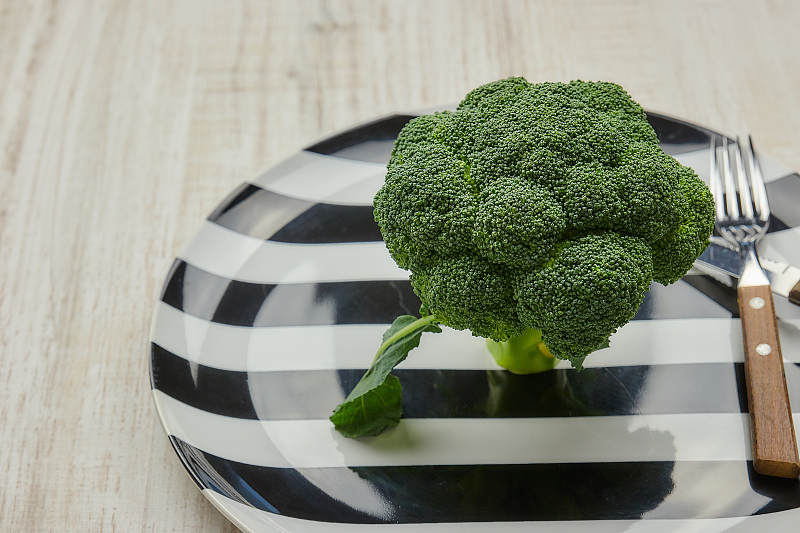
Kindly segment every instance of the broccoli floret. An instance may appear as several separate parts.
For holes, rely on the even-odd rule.
[[[643,110],[620,86],[608,82],[530,83],[523,78],[510,78],[481,86],[468,93],[456,110],[411,119],[399,135],[389,164],[385,183],[375,197],[375,216],[391,255],[401,267],[409,269],[414,290],[439,323],[502,343],[531,329],[541,330],[543,342],[554,356],[579,365],[588,354],[606,345],[611,334],[634,316],[652,280],[668,284],[682,277],[705,247],[713,226],[713,203],[709,191],[694,172],[663,152]]]
[[[397,423],[402,412],[400,381],[389,373],[419,342],[423,332],[438,332],[441,324],[486,338],[489,351],[500,365],[515,373],[541,372],[555,367],[556,359],[566,359],[579,369],[588,354],[608,345],[611,334],[634,317],[652,281],[669,284],[683,276],[706,246],[714,223],[714,207],[710,191],[694,172],[663,152],[643,110],[619,85],[604,82],[530,83],[522,78],[510,78],[480,86],[468,94],[455,111],[422,116],[409,121],[398,136],[388,166],[385,183],[375,196],[374,213],[388,250],[398,265],[411,271],[411,284],[422,303],[421,318],[403,314],[389,328],[369,370],[330,417],[337,429],[347,437],[374,435]]]
[[[512,279],[505,270],[498,266],[474,256],[461,256],[447,261],[442,261],[433,266],[412,272],[411,277],[412,286],[416,294],[425,294],[425,304],[432,312],[438,321],[456,329],[469,329],[476,335],[489,338],[506,339],[523,332],[525,326],[517,317]]]
[[[675,282],[687,272],[697,257],[701,254],[708,244],[708,237],[713,230],[715,213],[712,195],[705,183],[689,168],[678,165],[680,175],[679,188],[686,203],[683,217],[678,225],[673,227],[662,237],[652,244],[654,267],[654,279],[665,285]]]
[[[633,318],[651,281],[653,273],[651,250],[643,239],[610,232],[586,235],[566,242],[546,265],[520,276],[515,291],[518,314],[523,323],[542,330],[544,343],[556,357],[566,358],[579,367],[588,352],[607,344],[610,333]]]

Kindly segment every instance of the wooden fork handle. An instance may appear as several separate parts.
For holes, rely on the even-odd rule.
[[[745,375],[749,409],[752,425],[753,468],[760,474],[796,479],[800,473],[800,462],[785,376],[771,289],[768,285],[738,287],[738,301],[743,334],[745,357]]]

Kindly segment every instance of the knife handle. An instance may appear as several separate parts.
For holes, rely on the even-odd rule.
[[[794,304],[800,305],[800,281],[798,281],[789,292],[788,297],[789,301]]]
[[[800,473],[800,463],[787,388],[771,289],[769,285],[739,287],[737,291],[745,351],[745,375],[749,409],[752,425],[753,466],[759,474],[796,479]]]

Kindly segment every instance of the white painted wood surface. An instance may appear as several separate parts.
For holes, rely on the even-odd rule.
[[[0,531],[233,531],[233,527],[202,498],[172,451],[151,406],[146,352],[150,320],[166,270],[210,210],[232,188],[319,137],[380,114],[453,102],[476,84],[519,73],[533,80],[606,79],[622,83],[643,105],[730,132],[751,131],[761,148],[792,168],[800,168],[800,53],[797,49],[800,9],[795,2],[705,1],[658,2],[388,1],[226,1],[58,2],[8,0],[0,5],[0,435]]]

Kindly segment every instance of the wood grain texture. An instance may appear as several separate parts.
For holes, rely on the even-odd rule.
[[[800,473],[800,463],[792,418],[792,414],[784,372],[784,366],[771,289],[768,285],[738,287],[738,302],[741,319],[745,357],[745,376],[752,433],[753,462],[755,470],[761,474],[796,479]]]
[[[796,44],[800,7],[796,2],[685,1],[374,1],[69,1],[29,0],[0,3],[0,369],[0,510],[0,531],[230,531],[234,529],[201,497],[172,452],[151,405],[146,352],[149,324],[162,280],[173,258],[218,201],[235,186],[320,137],[376,115],[455,102],[472,86],[508,75],[523,75],[532,80],[606,79],[620,82],[646,107],[684,117],[728,132],[751,131],[763,152],[794,168],[800,168],[799,56]]]

